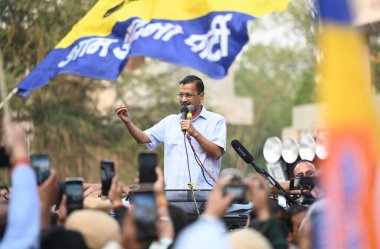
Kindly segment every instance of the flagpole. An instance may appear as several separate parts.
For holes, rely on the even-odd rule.
[[[5,97],[4,98],[5,94],[3,92],[3,87],[1,86],[1,93],[2,91],[1,97],[3,100],[0,104],[0,111],[4,106],[4,110],[5,116],[9,116],[9,109],[8,102],[13,96],[17,94],[19,90],[18,88],[15,88],[11,91],[12,92]],[[2,85],[4,83],[0,83]]]
[[[4,106],[4,115],[5,117],[9,117],[10,112],[8,102],[18,91],[18,88],[14,88],[8,96],[7,95],[7,89],[5,81],[5,76],[3,68],[3,57],[1,49],[0,50],[0,90],[2,102],[0,104],[0,111]]]

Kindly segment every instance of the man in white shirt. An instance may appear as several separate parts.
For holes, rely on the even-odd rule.
[[[224,117],[219,114],[208,111],[202,103],[205,96],[203,81],[198,77],[190,74],[180,81],[177,96],[181,107],[193,105],[194,111],[191,120],[185,120],[181,119],[181,114],[173,114],[166,117],[149,129],[142,131],[134,125],[130,119],[126,106],[123,104],[117,106],[116,111],[120,119],[125,123],[126,127],[133,138],[139,143],[144,143],[149,149],[153,149],[160,144],[164,144],[165,148],[164,157],[164,170],[166,189],[187,189],[189,183],[193,184],[194,188],[201,189],[211,189],[220,172],[221,158],[225,152],[226,146],[226,125]],[[186,149],[188,157],[187,162]]]

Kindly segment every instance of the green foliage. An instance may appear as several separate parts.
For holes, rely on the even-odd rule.
[[[243,143],[261,165],[266,165],[262,155],[262,149],[266,139],[273,136],[281,137],[282,128],[291,125],[292,111],[293,106],[312,102],[316,100],[316,85],[314,73],[315,54],[316,54],[314,45],[315,31],[312,17],[314,8],[306,2],[294,1],[290,5],[288,11],[271,15],[263,22],[259,20],[254,21],[251,27],[251,37],[255,38],[256,33],[267,36],[266,32],[270,33],[276,30],[275,39],[263,39],[263,42],[256,42],[250,45],[245,49],[236,66],[235,90],[237,95],[253,97],[254,103],[254,122],[252,126],[228,126],[228,141],[237,138]],[[252,172],[252,167],[246,168],[243,161],[238,159],[235,152],[231,149],[223,159],[223,167],[235,167]]]
[[[32,93],[28,99],[14,98],[11,103],[17,119],[32,122],[31,152],[46,151],[52,156],[54,166],[63,177],[72,176],[82,176],[89,181],[99,181],[99,160],[104,159],[111,159],[116,162],[117,170],[124,181],[131,182],[137,167],[137,153],[145,149],[145,145],[137,145],[126,131],[124,126],[115,114],[113,107],[101,112],[96,107],[98,102],[92,97],[108,85],[103,82],[66,75],[61,75],[44,87]],[[279,43],[255,43],[247,47],[236,65],[236,90],[239,95],[253,97],[255,123],[248,127],[228,126],[228,141],[238,137],[256,156],[260,156],[263,143],[268,136],[280,136],[281,128],[291,123],[291,109],[294,104],[306,103],[314,100],[315,85],[313,69],[315,52],[313,43],[314,33],[309,7],[302,1],[293,1],[288,12],[272,15],[270,23],[275,26],[285,25],[288,29],[279,40],[291,39],[295,36],[301,39],[302,46],[283,46]],[[68,33],[70,29],[91,7],[97,1],[93,0],[76,1],[72,0],[1,0],[0,5],[0,46],[5,58],[6,81],[10,90],[34,68],[55,45]],[[148,128],[169,114],[178,112],[178,104],[175,96],[178,86],[178,80],[185,75],[183,68],[169,66],[164,70],[158,70],[156,61],[151,60],[143,67],[133,73],[123,74],[115,83],[114,88],[117,92],[117,99],[126,103],[135,124],[142,129]],[[228,144],[227,154],[223,159],[223,167],[243,167],[243,163]],[[258,31],[270,32],[271,28],[255,20],[251,37]],[[156,150],[163,159],[163,146]]]
[[[369,38],[370,59],[372,74],[372,80],[376,93],[380,93],[380,35],[371,35]]]

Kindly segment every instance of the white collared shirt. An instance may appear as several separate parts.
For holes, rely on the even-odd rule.
[[[166,117],[152,127],[144,131],[149,137],[151,142],[146,144],[149,149],[153,149],[160,144],[164,143],[164,172],[166,189],[188,189],[189,177],[184,139],[184,134],[181,130],[180,124],[181,118],[181,114],[174,114]],[[224,153],[226,149],[226,123],[224,117],[216,113],[208,111],[202,105],[202,110],[198,117],[192,120],[192,124],[196,130],[202,134],[206,138],[223,149]],[[186,138],[187,149],[189,160],[191,179],[194,184],[196,189],[209,189],[213,188],[204,179],[201,168],[197,163],[195,157],[188,140]],[[206,154],[203,149],[193,137],[191,137],[191,142],[201,162],[215,180],[219,177],[221,162],[221,157],[216,160]],[[214,185],[213,181],[205,171],[204,175],[210,184]]]

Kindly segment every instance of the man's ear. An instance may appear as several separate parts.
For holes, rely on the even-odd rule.
[[[201,99],[201,101],[203,101],[205,94],[205,92],[200,93],[199,95]]]
[[[287,238],[287,242],[289,243],[293,242],[293,237],[292,233],[288,232]]]

